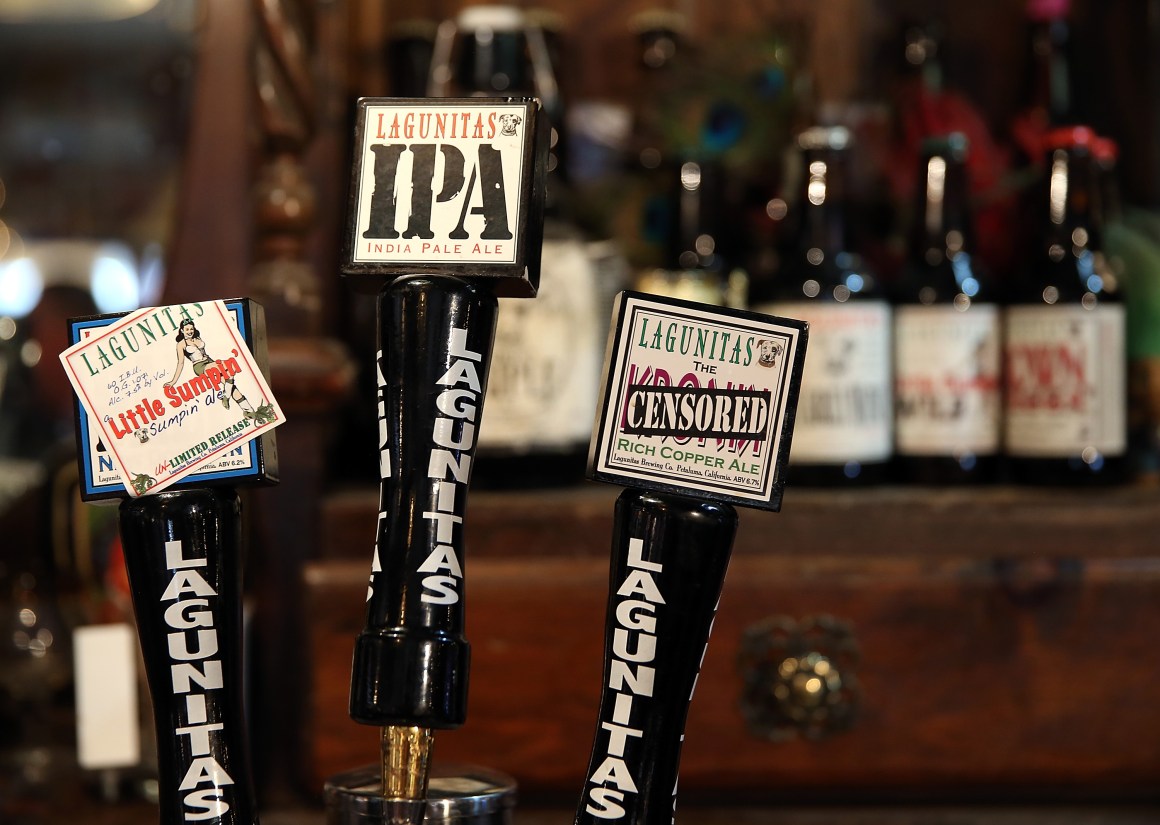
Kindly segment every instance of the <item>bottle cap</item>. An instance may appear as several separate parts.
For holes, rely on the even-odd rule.
[[[516,797],[516,783],[513,778],[500,772],[478,766],[458,765],[435,765],[429,778],[426,823],[439,825],[508,825]],[[324,788],[327,825],[388,825],[389,802],[382,796],[381,769],[379,765],[370,765],[337,775],[327,781]]]
[[[1045,134],[1043,140],[1043,147],[1045,151],[1083,147],[1094,151],[1094,145],[1098,138],[1096,134],[1089,126],[1077,125],[1053,129]]]
[[[1043,22],[1064,18],[1068,16],[1070,9],[1070,0],[1028,0],[1026,7],[1026,16],[1030,21]]]
[[[1109,165],[1114,165],[1118,159],[1119,151],[1119,147],[1116,141],[1110,138],[1102,136],[1096,136],[1092,143],[1092,153],[1094,158],[1101,163]]]

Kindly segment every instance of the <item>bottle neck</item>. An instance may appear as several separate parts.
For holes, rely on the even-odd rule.
[[[949,154],[931,154],[926,156],[920,170],[909,250],[911,260],[933,266],[972,249],[974,239],[965,160]]]
[[[1066,125],[1074,121],[1068,50],[1070,31],[1067,18],[1061,15],[1030,20],[1030,44],[1029,107],[1041,115],[1049,125]]]
[[[847,157],[845,151],[831,149],[823,150],[809,149],[802,152],[802,182],[798,192],[799,225],[796,234],[798,255],[804,255],[812,264],[819,254],[828,260],[850,248],[849,227],[847,212]]]
[[[455,75],[459,86],[469,94],[494,95],[529,95],[534,93],[534,84],[527,58],[527,46],[526,37],[522,29],[489,31],[485,37],[482,33],[471,33],[464,37],[458,57]]]
[[[675,170],[677,177],[672,206],[669,259],[668,266],[673,269],[687,270],[696,269],[718,271],[724,268],[721,232],[722,224],[720,219],[724,205],[723,179],[720,168],[714,164],[689,160],[678,165]]]
[[[1097,163],[1085,149],[1055,149],[1047,155],[1045,190],[1044,237],[1050,257],[1057,259],[1069,253],[1078,258],[1084,251],[1094,251],[1102,248],[1102,219],[1100,185]]]

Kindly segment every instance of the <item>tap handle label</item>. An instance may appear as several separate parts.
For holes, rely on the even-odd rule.
[[[661,492],[668,492],[774,511],[779,510],[809,326],[802,321],[626,291],[618,296],[609,337],[604,384],[589,456],[589,478]]]
[[[270,389],[265,321],[261,305],[245,297],[141,309],[136,312],[69,318],[70,346],[60,358],[76,392],[75,413],[82,501],[108,501],[160,491],[168,487],[230,486],[278,482],[278,464],[274,428],[286,420]]]
[[[348,225],[344,241],[342,271],[348,275],[400,276],[410,274],[446,274],[489,280],[498,295],[533,297],[538,286],[548,129],[541,116],[541,106],[536,99],[412,99],[366,98],[359,100]]]

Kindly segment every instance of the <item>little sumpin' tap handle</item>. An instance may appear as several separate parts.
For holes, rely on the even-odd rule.
[[[538,287],[548,137],[539,102],[529,98],[424,100],[367,98],[359,101],[349,223],[344,241],[343,272],[354,281],[378,287],[380,508],[364,630],[355,641],[349,711],[354,721],[382,727],[382,791],[392,821],[418,823],[424,816],[434,730],[455,728],[465,722],[470,651],[464,635],[464,514],[477,433],[485,395],[500,296],[533,297]]]
[[[78,393],[76,425],[82,501],[120,501],[120,533],[139,640],[152,702],[157,745],[160,822],[164,825],[196,821],[217,825],[256,825],[259,816],[248,751],[247,722],[243,704],[242,594],[243,530],[237,485],[275,483],[279,475],[273,429],[283,417],[267,385],[263,308],[245,298],[142,310],[136,313],[70,319],[71,347],[61,357]],[[175,387],[172,354],[188,347],[191,367]],[[129,494],[122,472],[132,478],[133,495]]]
[[[250,773],[246,719],[243,711],[241,506],[237,493],[230,488],[204,488],[167,491],[124,501],[120,509],[120,529],[157,732],[159,793],[162,825],[195,820],[223,825],[249,825],[258,823],[258,810]]]
[[[612,821],[637,825],[669,825],[673,821],[678,771],[685,722],[720,597],[738,521],[734,505],[779,510],[807,336],[804,322],[631,292],[619,295],[610,332],[604,387],[589,458],[589,477],[629,486],[616,501],[601,701],[592,755],[575,820],[578,825]]]

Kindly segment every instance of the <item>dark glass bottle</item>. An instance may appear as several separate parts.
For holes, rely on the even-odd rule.
[[[1126,348],[1125,311],[1114,274],[1107,267],[1102,244],[1099,168],[1093,153],[1096,137],[1088,127],[1056,129],[1045,139],[1046,173],[1039,195],[1040,226],[1029,260],[1028,272],[1014,284],[1005,324],[1006,397],[1005,410],[1005,442],[1012,479],[1036,484],[1109,483],[1126,479],[1128,465],[1126,426]]]
[[[629,21],[636,72],[633,78],[632,120],[625,160],[623,192],[616,210],[621,221],[630,227],[623,240],[628,261],[637,271],[649,267],[666,267],[671,224],[673,169],[679,165],[671,141],[670,108],[678,86],[680,66],[688,56],[688,44],[685,37],[686,21],[682,13],[661,9],[650,9],[633,16]]]
[[[645,267],[637,274],[635,286],[640,291],[715,305],[725,304],[726,266],[723,247],[724,181],[723,171],[718,163],[690,159],[674,166],[666,166],[670,173],[670,223],[668,232],[666,261],[659,267]]]
[[[957,483],[990,481],[996,479],[1001,448],[1001,317],[994,290],[975,256],[966,164],[968,148],[966,137],[958,133],[926,141],[922,149],[908,254],[896,290],[894,316],[895,419],[896,462],[901,480],[925,483]]]
[[[1028,0],[1026,4],[1027,34],[1026,68],[1024,74],[1023,108],[1016,117],[1012,128],[1013,138],[1027,161],[1034,164],[1040,162],[1043,137],[1054,127],[1075,124],[1076,118],[1071,77],[1071,61],[1070,0]]]
[[[608,319],[600,315],[602,288],[583,233],[570,217],[566,167],[559,155],[565,115],[544,31],[529,22],[523,11],[515,6],[468,6],[444,32],[455,31],[454,40],[437,40],[433,68],[434,92],[440,96],[538,96],[544,105],[554,138],[549,164],[539,293],[532,299],[501,298],[490,375],[481,419],[473,482],[481,487],[522,487],[576,483],[582,480],[596,403]]]
[[[436,23],[424,18],[407,18],[393,25],[388,35],[385,53],[390,95],[396,97],[426,97],[435,37]]]
[[[791,483],[845,485],[884,481],[892,454],[891,309],[876,279],[853,250],[847,211],[847,167],[851,135],[844,127],[814,127],[799,135],[801,165],[797,201],[790,205],[789,243],[772,278],[752,283],[750,305],[755,310],[810,322],[810,349],[804,370],[788,473]]]

